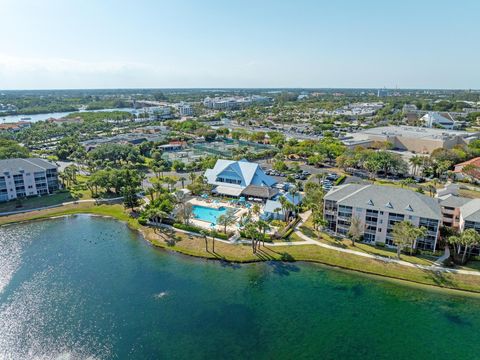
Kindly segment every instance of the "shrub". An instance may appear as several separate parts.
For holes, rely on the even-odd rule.
[[[375,246],[380,247],[385,247],[385,243],[379,242],[375,242]]]
[[[282,237],[283,238],[287,238],[293,233],[294,229],[293,228],[289,228],[291,229],[288,229]]]
[[[339,185],[346,179],[346,175],[341,175],[335,182],[334,184],[335,186]]]
[[[145,226],[147,223],[147,219],[143,217],[139,217],[138,219],[138,223],[141,225]]]
[[[203,229],[200,228],[192,225],[188,225],[181,223],[174,223],[173,226],[175,228],[186,231],[198,233]]]

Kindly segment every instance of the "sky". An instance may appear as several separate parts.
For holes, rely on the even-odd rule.
[[[395,1],[377,0],[121,0],[0,0],[0,89],[147,88],[301,87],[306,88],[427,88],[480,89],[480,0],[399,0]]]

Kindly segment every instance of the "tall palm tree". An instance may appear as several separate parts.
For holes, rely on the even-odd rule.
[[[208,251],[208,232],[205,230],[200,230],[200,233],[203,238],[204,238],[205,244],[205,249],[207,253]]]
[[[187,179],[183,176],[178,180],[180,180],[182,185],[182,189],[186,188],[185,187],[185,182]]]
[[[423,160],[421,156],[415,155],[409,159],[409,163],[410,163],[412,167],[412,171],[413,175],[417,175],[418,171],[420,168],[423,162]]]
[[[223,226],[224,226],[224,233],[227,234],[227,227],[234,224],[236,220],[233,210],[229,209],[227,212],[221,215],[217,218],[217,224]]]
[[[256,223],[250,222],[245,226],[245,233],[247,238],[251,239],[252,246],[252,250],[255,255],[256,252],[256,246],[255,242],[259,235],[259,233],[255,224]]]
[[[257,228],[258,230],[262,235],[261,239],[262,239],[263,246],[265,246],[265,242],[266,232],[270,230],[271,228],[269,224],[266,221],[262,220],[258,220],[256,223]]]

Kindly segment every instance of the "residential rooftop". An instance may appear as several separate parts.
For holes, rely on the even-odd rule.
[[[386,186],[372,185],[347,184],[332,188],[330,192],[325,195],[325,200],[329,200],[336,201],[338,205],[343,205],[401,214],[409,216],[416,216],[420,217],[441,220],[441,211],[440,206],[437,200],[430,197],[410,190]]]

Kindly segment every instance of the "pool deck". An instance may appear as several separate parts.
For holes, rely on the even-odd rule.
[[[226,201],[222,201],[217,199],[209,200],[197,198],[194,198],[188,201],[191,205],[201,206],[216,209],[223,207],[231,208],[235,210],[235,215],[237,219],[240,219],[244,214],[248,213],[248,209],[244,206],[240,206]],[[224,228],[223,226],[217,225],[214,227],[212,227],[210,222],[194,218],[190,222],[194,225],[202,228],[211,230],[213,228],[218,231],[223,232]],[[237,232],[238,230],[235,223],[235,225],[227,227],[227,232]]]

